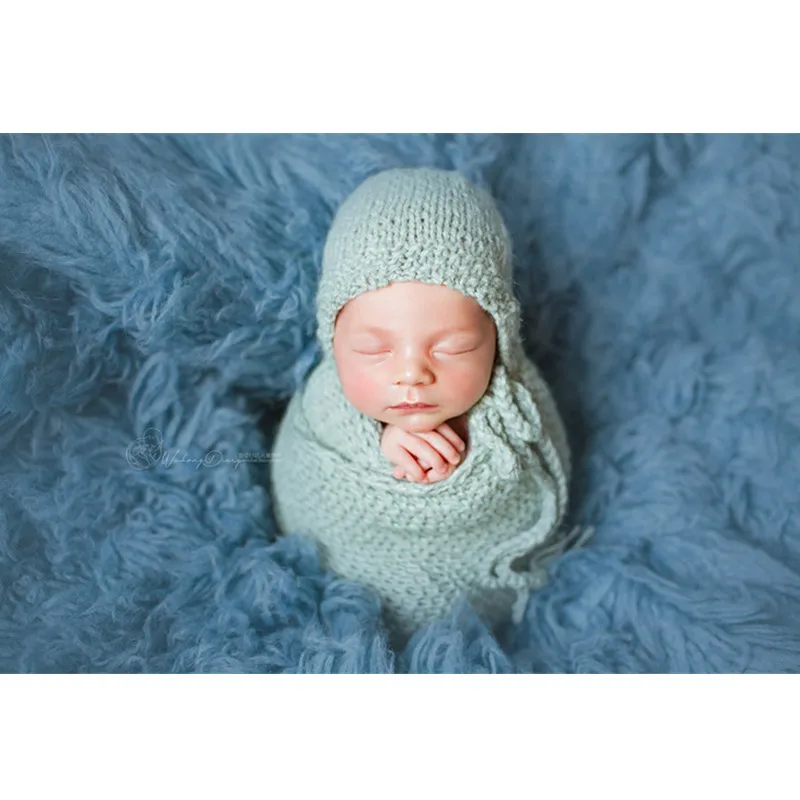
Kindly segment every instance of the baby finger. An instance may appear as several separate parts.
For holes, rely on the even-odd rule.
[[[456,450],[463,452],[466,448],[464,441],[461,438],[448,423],[444,423],[435,429],[439,433],[451,444],[453,445]]]
[[[425,437],[430,434],[416,434],[419,438],[408,447],[418,459],[423,459],[441,474],[447,470],[447,463],[443,457],[436,448],[429,444]]]
[[[434,431],[430,432],[416,434],[423,438],[445,459],[455,465],[460,464],[460,456],[456,448],[441,434]]]
[[[423,480],[425,476],[425,472],[418,463],[414,453],[405,451],[400,466],[406,473],[410,480],[415,480],[419,481]]]

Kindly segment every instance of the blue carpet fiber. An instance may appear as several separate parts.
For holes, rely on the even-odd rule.
[[[13,136],[0,139],[0,667],[13,672],[796,672],[800,663],[800,136],[661,136],[352,135],[154,136]],[[321,571],[312,545],[299,535],[277,537],[268,488],[269,449],[286,402],[318,360],[313,303],[325,236],[336,207],[365,177],[382,168],[424,164],[457,170],[494,193],[514,239],[516,289],[523,306],[525,346],[552,387],[569,432],[575,465],[569,526],[594,530],[589,541],[551,563],[551,583],[532,598],[522,623],[489,632],[465,604],[417,633],[400,653],[387,643],[377,598],[366,588]]]

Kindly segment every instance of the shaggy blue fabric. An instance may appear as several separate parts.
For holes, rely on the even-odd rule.
[[[797,671],[800,666],[800,174],[800,138],[788,136],[276,136],[3,137],[0,141],[0,662],[3,671],[496,672],[540,671],[619,672]],[[575,466],[569,526],[594,527],[593,539],[552,564],[550,585],[534,598],[521,625],[490,634],[467,608],[418,632],[401,654],[387,648],[374,594],[320,571],[313,548],[299,537],[275,538],[265,458],[285,403],[317,360],[313,302],[324,237],[337,205],[366,176],[382,168],[423,164],[457,169],[495,194],[514,238],[517,286],[524,309],[526,346],[552,387],[569,431]]]

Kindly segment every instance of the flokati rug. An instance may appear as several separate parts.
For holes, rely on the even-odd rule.
[[[265,136],[0,136],[0,670],[21,672],[797,672],[800,659],[800,136],[269,135]],[[338,204],[371,173],[403,164],[459,169],[495,196],[514,240],[516,290],[522,303],[526,350],[550,385],[569,432],[574,466],[568,527],[592,534],[585,545],[551,562],[549,584],[533,596],[523,620],[492,635],[466,605],[416,633],[402,653],[388,647],[377,599],[368,589],[320,571],[313,545],[299,536],[277,537],[267,485],[273,433],[290,397],[316,362],[314,299],[324,237]]]

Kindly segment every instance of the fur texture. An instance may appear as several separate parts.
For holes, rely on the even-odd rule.
[[[405,136],[15,136],[0,139],[0,668],[8,672],[404,672],[792,672],[800,670],[800,270],[800,138],[793,136]],[[388,648],[373,594],[320,571],[311,543],[295,538],[275,540],[265,457],[286,402],[316,360],[314,298],[324,236],[338,204],[370,173],[394,166],[424,164],[459,170],[495,195],[514,239],[516,289],[522,303],[526,350],[551,386],[568,431],[574,462],[570,526],[595,529],[589,543],[552,563],[550,584],[538,594],[522,624],[492,637],[467,609],[420,631],[400,654]]]

